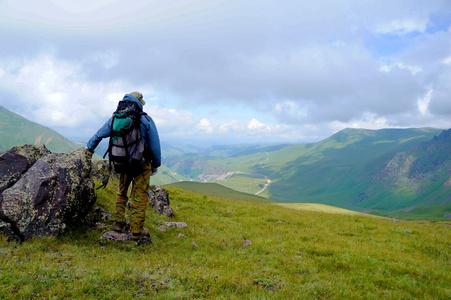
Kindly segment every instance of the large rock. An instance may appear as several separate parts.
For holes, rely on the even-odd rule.
[[[0,218],[3,222],[0,227],[8,234],[16,237],[22,240],[34,237],[52,236],[63,232],[67,227],[80,225],[79,223],[91,209],[96,200],[94,189],[94,183],[91,177],[91,154],[85,149],[81,148],[69,153],[61,154],[52,153],[44,148],[39,148],[28,146],[16,147],[0,155]]]
[[[115,171],[113,166],[111,164],[111,169],[110,166],[110,162],[107,160],[94,160],[92,164],[92,176],[98,179],[103,181],[107,176],[114,176],[110,178],[119,178],[119,176]]]
[[[167,191],[162,187],[158,185],[150,185],[149,197],[149,201],[154,210],[161,215],[164,215],[170,217],[174,217],[174,212],[170,206],[169,197],[169,195]]]
[[[0,153],[0,194],[6,189],[10,187],[18,181],[24,172],[25,172],[41,157],[47,154],[52,153],[44,147],[46,146],[40,146],[39,148],[29,145],[20,146],[14,147],[8,151]]]

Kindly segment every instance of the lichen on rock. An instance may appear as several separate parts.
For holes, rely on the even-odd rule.
[[[68,227],[77,226],[79,221],[83,219],[92,207],[96,200],[94,189],[94,183],[91,177],[91,170],[92,166],[91,155],[87,150],[82,148],[63,154],[52,153],[45,148],[41,149],[28,145],[16,147],[0,155],[0,167],[2,171],[0,179],[0,187],[4,188],[0,192],[0,220],[10,225],[4,227],[7,234],[23,240],[33,237],[52,236],[63,232]],[[17,160],[17,166],[12,162]]]

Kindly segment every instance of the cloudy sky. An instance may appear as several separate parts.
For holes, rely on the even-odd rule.
[[[314,1],[224,0],[39,0],[0,0],[0,105],[51,128],[76,141],[86,141],[106,121],[124,94],[136,90],[143,92],[147,103],[144,110],[156,121],[162,142],[219,143],[313,142],[321,140],[346,127],[373,129],[417,127],[433,127],[446,129],[451,127],[451,0],[318,0]]]

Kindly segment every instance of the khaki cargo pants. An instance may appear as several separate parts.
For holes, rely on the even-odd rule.
[[[142,165],[141,169],[135,177],[130,176],[126,174],[120,174],[119,179],[119,186],[117,191],[116,204],[116,222],[125,222],[125,211],[128,200],[127,193],[131,182],[132,183],[130,215],[130,226],[132,233],[141,233],[144,225],[149,194],[149,183],[151,171],[151,163],[146,163]]]

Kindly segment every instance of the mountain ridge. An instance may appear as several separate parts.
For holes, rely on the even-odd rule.
[[[345,129],[317,143],[285,145],[271,152],[262,153],[263,147],[248,148],[245,156],[212,157],[198,154],[191,156],[173,156],[166,160],[168,167],[194,180],[200,181],[211,178],[207,181],[215,182],[237,190],[253,194],[260,190],[265,183],[265,176],[272,182],[262,195],[276,201],[292,203],[321,203],[356,210],[374,209],[395,210],[418,205],[418,198],[430,193],[430,197],[438,197],[434,204],[443,204],[450,193],[448,188],[438,193],[434,191],[428,191],[406,198],[401,194],[386,195],[389,199],[381,199],[384,197],[369,197],[367,189],[374,185],[376,171],[382,168],[398,154],[428,142],[443,135],[444,130],[432,128],[412,128],[408,129],[384,129],[378,130],[356,129]],[[445,164],[442,169],[441,179],[447,176]],[[439,162],[448,164],[450,158],[446,156]],[[233,174],[225,180],[220,179],[222,174]],[[451,149],[446,143],[445,149],[450,153]],[[373,190],[381,189],[381,186],[373,187]],[[436,187],[442,183],[432,183]],[[434,152],[440,147],[435,147]]]
[[[451,129],[448,129],[435,136],[429,141],[421,143],[405,151],[396,154],[377,170],[373,170],[374,174],[368,180],[380,190],[375,192],[373,188],[369,187],[368,191],[373,194],[384,193],[391,188],[396,188],[399,193],[410,193],[403,198],[415,198],[415,195],[424,195],[424,198],[420,198],[411,202],[408,208],[412,209],[417,206],[448,205],[451,203],[451,194],[449,191],[451,184],[450,172],[451,168]]]
[[[0,106],[0,151],[4,151],[18,145],[30,144],[35,146],[44,145],[53,152],[62,153],[74,150],[83,146],[83,145],[75,143],[67,139],[60,134],[50,128],[40,125],[25,118],[9,110],[2,106]]]

